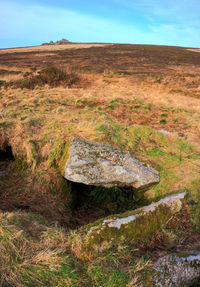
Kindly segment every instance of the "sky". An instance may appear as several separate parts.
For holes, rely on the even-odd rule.
[[[97,0],[39,0],[0,0],[0,48],[19,47],[38,45],[45,42],[54,41],[65,38],[73,42],[93,42],[116,43],[145,44],[168,45],[190,47],[200,47],[200,0]]]

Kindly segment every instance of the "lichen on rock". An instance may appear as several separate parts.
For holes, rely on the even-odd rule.
[[[135,188],[146,188],[151,185],[159,182],[158,172],[149,165],[145,166],[143,163],[132,157],[128,151],[123,151],[118,147],[106,144],[101,144],[86,140],[79,137],[73,137],[70,142],[67,154],[64,158],[63,156],[61,168],[65,178],[71,181],[77,182],[89,185],[109,187],[117,186],[126,187],[131,186]]]
[[[192,280],[197,280],[200,276],[200,251],[189,251],[184,254],[177,254],[179,253],[167,255],[158,259],[152,269],[156,271],[152,277],[153,286],[158,287],[171,287],[178,286],[176,287],[185,286],[189,286]]]

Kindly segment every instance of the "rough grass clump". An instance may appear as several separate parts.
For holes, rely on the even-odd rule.
[[[71,265],[71,261],[66,253],[65,240],[65,234],[61,229],[47,226],[41,217],[32,214],[16,212],[18,213],[0,213],[0,250],[1,254],[0,261],[0,286],[20,287],[24,286],[80,286],[77,283],[79,277],[72,274]],[[70,280],[75,284],[67,285],[67,277],[70,282]]]
[[[70,70],[66,71],[64,71],[55,67],[48,67],[41,70],[35,75],[31,73],[24,78],[13,83],[13,86],[17,88],[28,89],[33,89],[37,86],[43,86],[47,84],[51,87],[63,86],[66,87],[71,87],[76,84],[80,81],[78,74]]]

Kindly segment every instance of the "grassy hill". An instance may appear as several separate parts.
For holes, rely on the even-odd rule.
[[[159,256],[172,251],[199,248],[200,212],[200,80],[200,53],[186,48],[142,45],[117,45],[95,46],[60,49],[56,47],[50,51],[44,46],[39,50],[34,49],[0,50],[0,157],[0,177],[1,243],[0,281],[3,286],[138,286],[139,274],[149,266]],[[101,202],[84,187],[78,187],[77,197],[75,206],[70,205],[69,185],[63,178],[59,169],[65,147],[71,136],[78,136],[101,143],[113,144],[130,151],[133,156],[157,169],[160,174],[160,183],[145,192],[135,191],[131,201],[123,194],[125,203],[111,197]],[[167,223],[164,227],[151,237],[125,245],[113,246],[96,259],[83,263],[71,253],[69,238],[78,227],[111,214],[133,209],[158,200],[166,195],[186,190],[187,196],[184,209]]]

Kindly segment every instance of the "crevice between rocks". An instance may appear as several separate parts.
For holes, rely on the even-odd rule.
[[[131,187],[126,187],[122,188],[116,187],[108,188],[97,186],[87,185],[66,180],[67,181],[67,185],[71,184],[71,195],[72,201],[71,205],[73,216],[73,220],[76,227],[78,227],[92,222],[98,219],[114,214],[123,212],[137,208],[144,204],[143,199],[143,192],[135,189]]]

